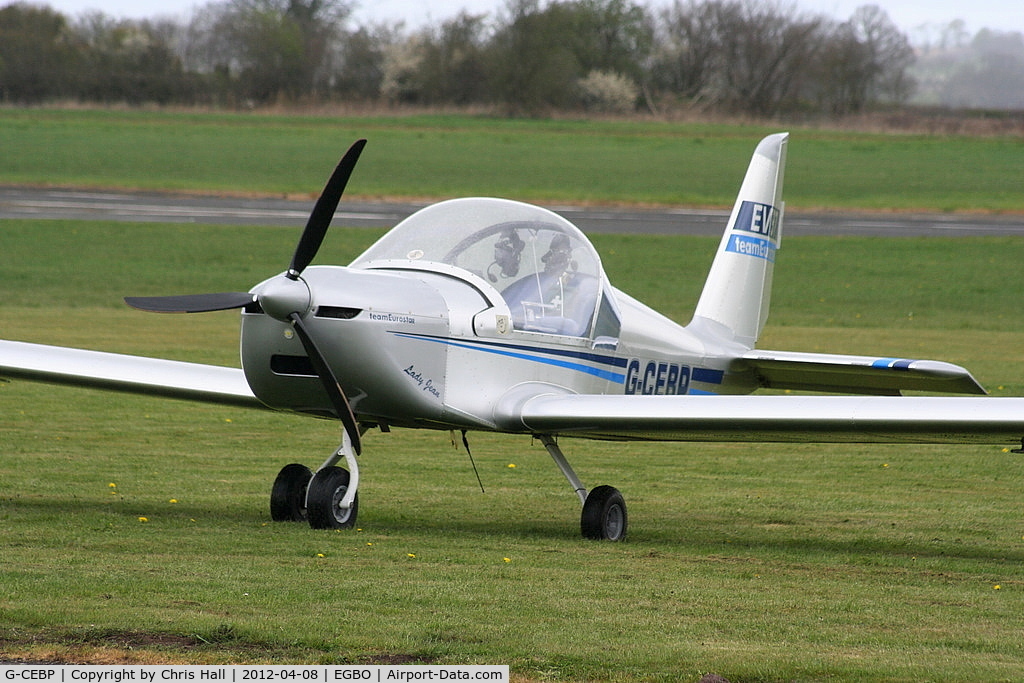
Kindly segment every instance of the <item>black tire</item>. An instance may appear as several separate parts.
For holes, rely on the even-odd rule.
[[[628,518],[624,498],[618,490],[610,486],[598,486],[589,493],[584,504],[581,519],[581,534],[586,538],[598,540],[621,541],[626,537]]]
[[[350,480],[349,471],[339,467],[331,466],[318,471],[309,484],[308,505],[308,522],[313,529],[348,529],[355,525],[358,509],[358,493],[353,501],[352,507],[347,510],[340,509],[339,504],[347,491]]]
[[[270,499],[270,511],[272,520],[276,522],[301,522],[307,519],[306,501],[307,489],[313,474],[309,468],[300,464],[290,464],[282,468],[274,482]]]

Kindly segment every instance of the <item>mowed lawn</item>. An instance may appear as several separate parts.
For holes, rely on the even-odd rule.
[[[106,662],[377,662],[508,663],[518,680],[695,680],[712,671],[734,681],[808,680],[1018,680],[1024,677],[1024,582],[1024,456],[999,447],[730,444],[627,444],[564,440],[562,446],[587,485],[610,484],[622,489],[630,508],[630,538],[623,544],[586,543],[578,534],[578,501],[540,445],[523,436],[468,435],[486,492],[481,493],[468,457],[445,432],[368,433],[365,442],[359,530],[341,534],[270,522],[266,502],[275,472],[288,462],[320,463],[338,443],[338,425],[291,416],[14,382],[0,387],[0,658]],[[761,347],[945,359],[968,366],[994,395],[1024,395],[1023,243],[1012,239],[806,238],[788,238],[779,254],[772,314]],[[298,233],[289,229],[217,226],[4,221],[0,225],[6,268],[0,283],[0,337],[223,364],[237,363],[237,314],[157,316],[126,309],[121,295],[244,289],[285,267]],[[595,236],[613,283],[684,323],[689,318],[717,241],[706,237]],[[317,262],[346,263],[382,233],[338,227],[329,234]],[[730,202],[757,135],[744,142],[721,202]]]
[[[791,131],[786,186],[789,209],[844,209],[1024,212],[1019,180],[1024,174],[1024,138],[893,134],[830,130],[783,122],[773,125],[722,125],[644,121],[510,120],[465,116],[270,116],[266,115],[0,109],[0,184],[314,195],[351,141],[362,136],[370,140],[353,179],[350,192],[363,197],[439,197],[493,195],[529,200],[717,206],[730,205],[757,141],[767,133]]]

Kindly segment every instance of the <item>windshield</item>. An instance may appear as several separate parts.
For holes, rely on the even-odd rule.
[[[536,206],[502,199],[471,198],[447,201],[427,207],[404,220],[352,263],[352,267],[382,267],[385,260],[389,268],[402,267],[396,261],[419,264],[433,262],[466,270],[489,282],[499,292],[509,307],[514,329],[584,337],[590,333],[603,287],[603,273],[598,255],[586,237],[571,223],[554,213]]]

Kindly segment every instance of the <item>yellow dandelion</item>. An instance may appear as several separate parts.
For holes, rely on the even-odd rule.
[[[506,466],[511,469],[512,469],[516,468],[516,464],[512,463],[511,463]]]
[[[320,558],[324,558],[325,556],[325,554],[323,553],[317,553],[316,557]]]
[[[146,523],[150,520],[147,517],[141,516],[139,518],[138,516],[138,521],[142,523]]]
[[[995,590],[999,590],[1001,589],[1001,585],[997,584],[993,586],[994,591]]]
[[[108,484],[108,487],[114,489],[112,488],[117,488],[117,484],[112,482]]]
[[[416,557],[416,555],[412,553],[407,553],[407,557],[413,559],[417,558]]]
[[[225,418],[225,422],[227,423],[231,423],[232,421],[233,420],[229,418]]]
[[[177,504],[179,501],[176,499],[173,498],[169,500],[170,505],[171,504]]]
[[[374,544],[371,542],[369,542],[365,545],[372,547]]]
[[[511,558],[507,557],[504,557],[503,560],[505,563],[509,563],[511,562]]]

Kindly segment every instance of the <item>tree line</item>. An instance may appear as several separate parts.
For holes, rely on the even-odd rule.
[[[765,116],[794,111],[845,114],[905,101],[914,90],[908,71],[915,57],[909,41],[880,7],[860,6],[847,21],[836,21],[767,0],[676,0],[655,9],[627,0],[511,0],[494,16],[465,13],[420,29],[407,30],[401,22],[352,25],[352,5],[346,0],[219,0],[200,7],[185,19],[120,20],[94,11],[72,19],[45,5],[17,2],[0,7],[0,103],[31,104],[63,100],[111,103],[244,107],[286,103],[356,102],[439,106],[487,106],[506,113],[534,115],[561,109],[616,113],[694,107],[705,110]]]

